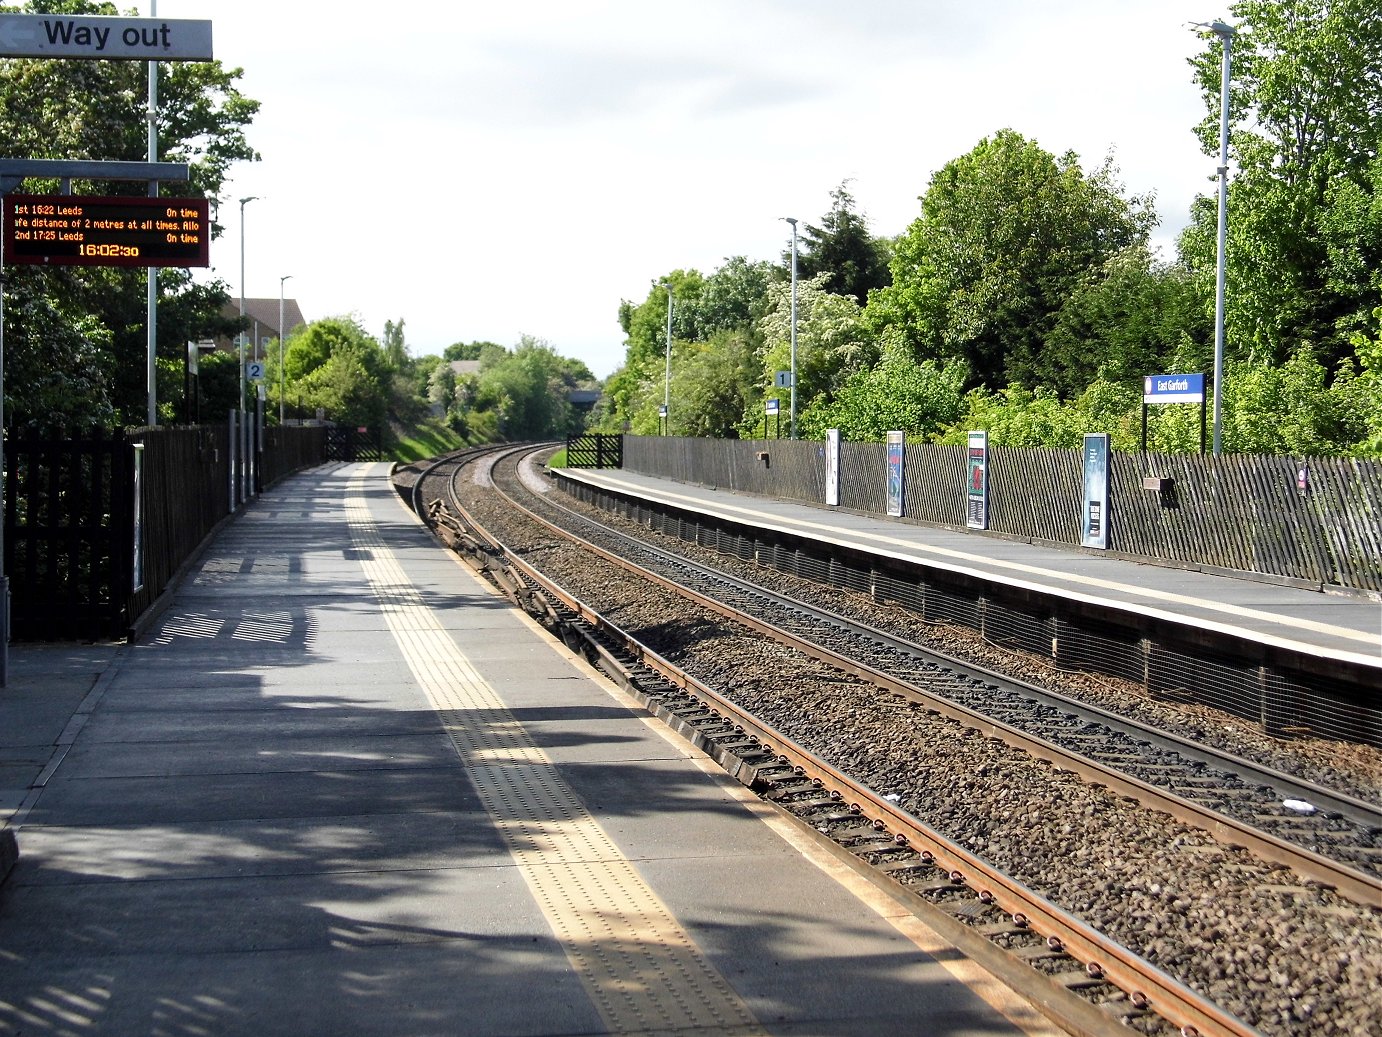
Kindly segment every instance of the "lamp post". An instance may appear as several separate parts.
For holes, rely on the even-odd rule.
[[[670,431],[670,383],[672,332],[673,304],[672,286],[668,283],[659,283],[659,287],[664,288],[667,292],[666,352],[663,413],[664,425],[664,435]]]
[[[250,202],[258,199],[255,195],[239,199],[240,213],[240,287],[239,316],[241,326],[239,348],[239,404],[238,409],[243,423],[245,411],[246,363],[244,320],[246,311],[245,280],[245,206]]]
[[[789,436],[793,441],[797,438],[796,406],[797,310],[797,221],[794,217],[782,218],[792,226],[791,276],[790,359]]]
[[[279,424],[281,428],[284,424],[285,375],[284,360],[284,283],[294,275],[283,275],[280,280],[279,320],[278,325],[279,361],[280,384],[279,415]]]
[[[1222,47],[1220,140],[1217,245],[1215,330],[1213,382],[1213,455],[1217,457],[1221,452],[1221,400],[1223,369],[1226,279],[1229,119],[1232,41],[1236,33],[1235,28],[1216,20],[1207,27],[1220,39]]]

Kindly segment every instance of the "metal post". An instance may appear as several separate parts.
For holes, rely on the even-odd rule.
[[[1222,46],[1220,143],[1218,213],[1218,226],[1213,392],[1213,454],[1217,457],[1221,452],[1221,390],[1223,375],[1226,274],[1229,120],[1232,40],[1236,29],[1216,20],[1209,28],[1220,38]]]
[[[239,501],[238,454],[239,433],[238,426],[239,410],[231,409],[228,414],[228,445],[229,499],[229,511],[233,513],[237,509]]]
[[[666,357],[664,391],[664,404],[665,434],[670,432],[670,384],[672,333],[673,303],[672,286],[668,283],[659,283],[667,292],[666,351]]]
[[[790,376],[789,435],[792,440],[797,439],[797,390],[796,386],[797,350],[797,220],[793,218],[784,218],[792,228],[791,275],[790,358]]]
[[[7,687],[10,602],[8,571],[5,561],[5,521],[6,515],[5,466],[4,361],[4,310],[5,282],[3,256],[0,252],[0,688]],[[3,238],[3,205],[0,205],[0,238]],[[0,201],[8,190],[7,186],[0,190]]]
[[[284,408],[285,390],[284,357],[284,285],[287,279],[291,279],[292,275],[283,275],[280,279],[280,297],[278,331],[280,388],[279,413],[279,427],[284,426]]]
[[[157,267],[147,267],[147,425],[154,428],[157,424],[157,368],[156,363],[158,272]],[[148,163],[157,162],[157,103],[158,61],[149,61],[148,67],[147,137]],[[159,183],[151,180],[148,185],[148,197],[155,198],[159,196]],[[156,0],[150,0],[150,16],[155,18],[157,5]]]
[[[246,310],[245,275],[245,205],[256,199],[255,195],[239,199],[240,211],[240,288],[239,311],[240,324],[239,361],[239,399],[238,410],[242,424],[245,416],[246,368],[245,339],[247,335],[244,324]]]

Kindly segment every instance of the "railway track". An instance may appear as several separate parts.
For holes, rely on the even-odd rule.
[[[522,507],[554,532],[579,537],[605,560],[694,597],[699,603],[807,653],[1042,758],[1212,833],[1222,841],[1236,842],[1364,905],[1382,904],[1382,812],[1376,805],[1111,713],[897,638],[872,626],[770,590],[615,531],[549,499],[520,506],[518,496],[529,496],[510,478],[496,484],[515,507]]]
[[[1158,1015],[1188,1033],[1253,1033],[1254,1029],[1073,914],[1002,874],[983,858],[921,823],[916,806],[897,794],[879,794],[648,649],[484,536],[475,519],[459,511],[456,519],[440,518],[446,539],[498,575],[510,594],[572,637],[581,637],[659,713],[721,754],[734,756],[727,768],[876,868],[900,880],[911,895],[939,903],[941,914],[987,945],[1009,945],[1004,961],[1021,961],[1018,979],[1039,970],[1052,973],[1063,998],[1082,988],[1078,1004],[1104,1003],[1076,1027],[1090,1034],[1113,1018],[1153,1032]],[[1320,832],[1365,830],[1368,805],[1275,773],[1251,772],[1245,761],[1225,759],[1032,688],[969,669],[954,659],[936,658],[871,628],[760,589],[621,536],[567,510],[560,522],[620,543],[601,558],[628,567],[627,554],[653,566],[662,587],[690,582],[697,603],[896,695],[915,708],[1002,741],[1126,797],[1169,813],[1230,842],[1251,844],[1259,853],[1365,901],[1379,889],[1376,878],[1306,847],[1294,846],[1211,809],[1224,800],[1241,804],[1256,785],[1271,789],[1272,802],[1307,794],[1323,805]],[[1138,766],[1172,788],[1193,793],[1182,796],[1134,774]],[[1216,795],[1230,771],[1238,775],[1233,794]],[[1080,1010],[1066,1008],[1056,1013],[1068,1022]],[[986,963],[989,951],[965,949]],[[1275,888],[1303,891],[1293,880]],[[653,675],[629,676],[642,667]]]

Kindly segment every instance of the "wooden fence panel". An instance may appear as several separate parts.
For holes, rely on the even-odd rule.
[[[1169,564],[1259,573],[1321,586],[1382,592],[1382,462],[1314,457],[1307,463],[1288,457],[1112,454],[1110,458],[1110,551]],[[650,475],[810,503],[824,500],[823,445],[807,441],[724,441],[653,437],[626,437],[625,466]],[[990,529],[994,533],[1078,547],[1083,472],[1080,451],[995,447],[990,450]],[[907,444],[905,477],[906,519],[955,527],[965,526],[965,447]],[[886,512],[884,449],[880,444],[845,444],[842,451],[842,504],[851,509],[881,514]],[[1147,475],[1167,479],[1165,492],[1144,488]],[[1301,467],[1308,469],[1304,489],[1297,484]]]

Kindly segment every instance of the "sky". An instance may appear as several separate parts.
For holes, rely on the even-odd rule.
[[[876,235],[897,236],[917,217],[931,174],[1001,129],[1012,128],[1055,154],[1074,150],[1088,170],[1111,152],[1129,193],[1154,193],[1161,224],[1153,239],[1169,258],[1196,194],[1212,194],[1215,158],[1202,154],[1192,129],[1206,111],[1186,60],[1204,46],[1189,25],[1223,16],[1227,5],[1164,0],[778,0],[486,0],[307,3],[303,0],[142,0],[139,17],[212,20],[215,58],[243,72],[239,89],[262,106],[247,134],[262,161],[235,165],[218,214],[226,232],[212,244],[212,272],[239,296],[243,197],[244,294],[276,299],[281,285],[309,319],[351,314],[374,336],[402,318],[410,354],[438,353],[452,342],[484,340],[511,346],[531,334],[605,378],[624,361],[619,301],[643,301],[652,283],[676,268],[712,273],[730,256],[774,260],[790,245],[789,216],[817,226],[843,180]]]

